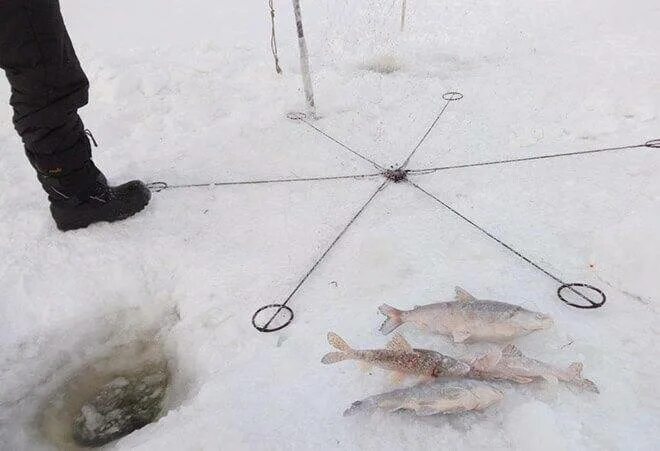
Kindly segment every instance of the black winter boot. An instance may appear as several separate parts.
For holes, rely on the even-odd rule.
[[[39,175],[39,179],[49,195],[51,213],[59,230],[65,231],[83,228],[97,222],[111,222],[123,220],[132,216],[143,209],[149,202],[151,194],[148,188],[140,181],[135,180],[116,187],[108,186],[106,179],[90,160],[84,168],[64,177],[56,177]]]

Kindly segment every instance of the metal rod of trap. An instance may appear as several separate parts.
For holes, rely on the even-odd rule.
[[[302,77],[305,96],[307,107],[311,117],[315,117],[316,110],[309,64],[309,56],[306,41],[304,34],[301,13],[300,0],[292,0],[297,30],[300,58],[301,73]]]

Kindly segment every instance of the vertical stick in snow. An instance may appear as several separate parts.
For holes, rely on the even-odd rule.
[[[275,29],[275,11],[273,3],[273,0],[269,0],[269,5],[271,21],[271,40],[270,42],[275,64],[276,73],[281,75],[282,70],[279,64],[279,61],[277,45]]]
[[[303,29],[300,4],[300,0],[293,0],[293,6],[296,22],[300,56],[301,71],[306,101],[309,112],[313,117],[315,114],[315,105],[311,77],[310,75],[308,51],[304,34]]]
[[[406,0],[402,0],[401,20],[401,31],[404,31],[405,25],[406,5]]]

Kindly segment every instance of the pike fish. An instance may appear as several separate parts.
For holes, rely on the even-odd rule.
[[[574,362],[565,369],[559,368],[546,363],[526,356],[515,346],[511,344],[499,351],[491,352],[475,360],[471,366],[470,377],[481,379],[499,379],[508,380],[520,383],[528,383],[540,379],[553,383],[562,381],[591,392],[600,393],[596,383],[582,377],[583,363]]]
[[[391,412],[399,410],[408,410],[413,411],[419,416],[425,416],[437,414],[448,414],[465,412],[475,410],[482,410],[503,399],[503,394],[489,385],[469,380],[439,381],[431,383],[421,383],[409,388],[395,390],[390,392],[369,397],[363,400],[355,402],[344,412],[343,416],[350,416],[360,413],[371,413],[378,409],[382,409]]]
[[[355,360],[387,370],[395,372],[395,380],[400,379],[407,375],[414,375],[430,379],[440,377],[454,377],[465,376],[470,370],[470,365],[453,358],[434,351],[422,349],[413,349],[403,336],[396,334],[388,344],[386,349],[368,350],[357,350],[350,347],[343,339],[333,332],[329,332],[327,337],[329,344],[338,350],[338,352],[330,352],[321,359],[323,364],[332,364],[346,360]]]
[[[409,311],[403,311],[385,304],[379,306],[379,311],[387,317],[380,329],[382,333],[388,334],[404,323],[413,323],[418,327],[430,332],[450,336],[454,342],[499,341],[507,341],[517,337],[526,335],[534,331],[546,329],[552,326],[553,322],[549,316],[541,313],[528,310],[520,306],[497,301],[477,299],[465,290],[456,286],[456,301],[437,303],[416,307]]]

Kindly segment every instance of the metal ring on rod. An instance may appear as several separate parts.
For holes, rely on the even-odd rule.
[[[602,307],[606,303],[607,298],[604,292],[598,288],[585,283],[567,283],[560,286],[557,291],[558,297],[566,304],[576,308],[587,309],[593,309]],[[577,294],[590,304],[578,304],[567,299],[564,295],[565,290],[569,290]],[[582,287],[596,293],[600,298],[600,300],[595,300],[591,298],[586,294],[580,292],[575,289],[577,287]]]
[[[269,304],[258,309],[254,314],[252,318],[252,324],[258,331],[266,333],[278,331],[288,326],[292,321],[294,317],[294,314],[291,308],[283,304]],[[273,309],[277,309],[270,318],[266,321],[261,326],[257,324],[258,318],[262,312]],[[272,327],[270,325],[278,315],[282,314],[283,311],[287,316],[283,323]]]

